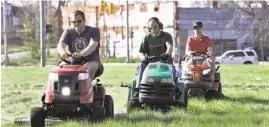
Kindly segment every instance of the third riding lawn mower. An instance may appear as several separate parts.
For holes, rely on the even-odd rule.
[[[214,71],[210,64],[208,57],[205,53],[195,52],[197,53],[193,53],[189,56],[187,56],[182,60],[184,61],[182,65],[181,65],[181,61],[179,66],[183,66],[182,67],[182,74],[179,80],[179,82],[180,82],[184,83],[188,90],[188,95],[189,97],[196,96],[202,96],[206,98],[216,98],[223,97],[222,90],[222,85],[220,79],[220,72],[218,72],[219,68],[219,65],[215,70],[215,75],[214,75]],[[213,81],[213,76],[214,76],[214,80]]]
[[[112,97],[110,95],[106,95],[105,87],[99,82],[101,80],[97,79],[97,84],[89,85],[88,81],[89,75],[88,68],[83,65],[87,64],[87,59],[74,59],[69,54],[69,60],[62,60],[68,64],[61,65],[51,69],[48,78],[48,84],[47,89],[41,99],[41,107],[35,107],[31,109],[31,114],[30,119],[32,127],[45,127],[45,119],[50,119],[71,120],[86,119],[90,122],[94,122],[101,121],[106,118],[112,118],[114,115],[114,106]],[[95,76],[96,77],[100,76],[103,72],[103,66],[101,65]]]
[[[170,67],[173,65],[168,64],[168,57],[164,58],[156,56],[151,56],[153,57],[149,57],[148,61],[147,66],[144,71],[140,84],[137,87],[136,82],[138,82],[136,78],[133,78],[132,84],[130,85],[124,86],[129,88],[128,89],[127,112],[129,112],[133,109],[136,108],[140,108],[161,109],[162,111],[166,111],[170,109],[171,109],[172,106],[177,107],[181,107],[187,109],[188,105],[188,97],[186,92],[186,88],[183,83],[178,83],[176,78],[174,77],[172,68]],[[124,87],[123,85],[121,86]]]

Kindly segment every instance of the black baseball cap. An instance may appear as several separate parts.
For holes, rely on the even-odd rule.
[[[197,21],[193,23],[193,28],[199,27],[202,28],[203,26],[202,22],[198,21]]]

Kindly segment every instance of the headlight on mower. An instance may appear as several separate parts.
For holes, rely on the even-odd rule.
[[[49,75],[48,79],[51,80],[58,81],[58,74],[56,73],[49,73]]]
[[[204,70],[203,70],[202,74],[205,75],[209,75],[211,71],[211,69],[206,69]]]
[[[79,73],[78,78],[78,80],[87,80],[89,78],[89,74],[87,73]],[[49,73],[49,78],[48,76],[49,80],[59,81],[58,80],[58,74],[56,73]]]
[[[79,73],[78,80],[87,80],[89,78],[89,74],[87,73]]]
[[[70,94],[70,88],[68,87],[63,87],[61,92],[63,96],[64,95],[65,96],[69,96]]]
[[[162,78],[161,81],[163,83],[172,83],[172,78]]]

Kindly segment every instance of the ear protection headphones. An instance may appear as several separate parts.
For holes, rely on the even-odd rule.
[[[162,31],[163,29],[163,25],[159,20],[157,17],[153,17],[149,19],[148,22],[152,20],[156,21],[158,25],[158,26]],[[148,31],[151,32],[151,31],[148,27]]]

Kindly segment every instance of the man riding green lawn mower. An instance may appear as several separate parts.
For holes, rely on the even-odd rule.
[[[129,86],[127,107],[127,112],[134,108],[142,107],[157,108],[164,109],[168,109],[172,106],[175,106],[187,108],[188,99],[186,95],[184,84],[177,83],[176,70],[173,64],[171,56],[172,50],[173,41],[172,37],[169,33],[161,31],[164,27],[157,17],[152,17],[148,22],[148,28],[150,33],[145,36],[142,43],[140,47],[140,52],[142,56],[142,61],[139,65],[137,69],[137,76],[133,80],[133,85]]]
[[[136,107],[145,107],[166,109],[172,106],[188,108],[188,97],[192,96],[199,93],[196,89],[206,92],[204,95],[205,97],[214,95],[221,96],[222,89],[220,81],[220,74],[214,66],[211,58],[212,54],[212,49],[210,40],[208,37],[201,34],[202,23],[198,22],[194,23],[195,36],[190,37],[187,43],[187,52],[186,57],[183,58],[185,61],[182,69],[181,66],[181,60],[178,68],[183,70],[181,74],[176,75],[176,70],[171,57],[173,40],[170,34],[162,31],[162,24],[157,17],[152,17],[148,22],[150,33],[145,36],[140,48],[140,53],[143,55],[142,60],[137,69],[137,76],[134,78],[131,86],[129,86],[127,106],[127,112]]]

